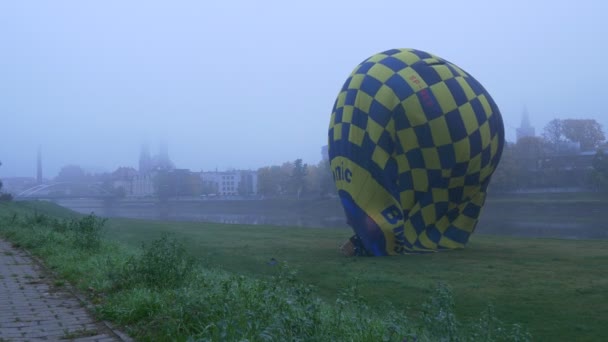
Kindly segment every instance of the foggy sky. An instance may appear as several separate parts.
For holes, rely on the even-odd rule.
[[[53,177],[64,164],[78,164],[90,171],[111,171],[120,166],[137,166],[141,143],[148,142],[155,153],[161,140],[168,142],[170,156],[177,167],[201,170],[237,168],[252,169],[301,158],[314,165],[321,159],[320,148],[326,143],[331,107],[344,81],[355,66],[370,55],[393,48],[414,48],[431,52],[462,67],[480,81],[495,99],[504,117],[508,141],[513,141],[525,106],[538,134],[552,118],[589,118],[598,120],[606,131],[608,127],[607,99],[608,61],[608,5],[603,1],[402,1],[342,1],[312,0],[299,2],[279,1],[23,1],[0,2],[0,162],[0,177],[35,176],[37,146],[42,146],[45,177]]]

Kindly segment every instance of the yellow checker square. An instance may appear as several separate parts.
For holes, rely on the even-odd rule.
[[[499,144],[499,137],[498,135],[494,135],[496,136],[492,137],[491,148],[491,155],[495,156],[498,150]]]
[[[407,189],[409,190],[405,190],[400,193],[400,202],[403,208],[411,208],[415,201],[415,195],[414,190],[413,190]]]
[[[389,154],[380,147],[376,146],[372,155],[372,160],[382,169],[384,169],[389,158]]]
[[[446,231],[450,224],[449,218],[448,217],[444,215],[437,221],[435,225],[438,230],[443,234]]]
[[[471,135],[474,131],[478,129],[479,127],[473,108],[471,104],[467,102],[458,108],[460,114],[466,130],[467,135]]]
[[[417,240],[418,236],[415,229],[412,224],[411,221],[407,220],[405,224],[404,229],[404,235],[407,241],[412,244]]]
[[[463,187],[463,192],[466,198],[470,199],[474,197],[479,191],[479,187],[477,186],[467,185]]]
[[[465,138],[458,141],[453,144],[456,160],[456,162],[460,163],[469,161],[470,157],[470,142],[468,137]]]
[[[433,200],[435,203],[444,202],[448,202],[449,200],[449,193],[447,189],[435,188],[434,188],[430,191],[432,191]]]
[[[367,131],[370,138],[374,143],[377,143],[385,129],[379,124],[375,121],[370,119],[368,121],[367,127]]]
[[[404,154],[398,154],[400,155],[396,155],[395,158],[399,172],[402,173],[410,169],[410,166],[408,161]]]
[[[478,98],[483,108],[486,115],[486,117],[489,117],[491,114],[492,116],[492,110],[490,105],[485,95],[486,94],[482,94],[478,96]]]
[[[485,121],[479,128],[481,136],[482,148],[483,149],[487,148],[490,145],[491,141],[491,132],[490,128],[489,121]]]
[[[369,70],[367,74],[373,77],[379,81],[383,83],[387,81],[395,72],[393,70],[383,64],[375,63]]]
[[[358,146],[362,146],[362,143],[365,135],[365,131],[357,126],[355,125],[350,125],[349,134],[348,140],[352,143]]]
[[[401,130],[397,132],[397,136],[401,145],[403,148],[404,153],[414,149],[419,148],[419,144],[418,139],[413,128],[406,128],[408,129]]]
[[[414,127],[421,125],[426,124],[428,121],[421,104],[417,96],[415,95],[410,96],[402,102],[405,112],[406,117],[411,126]]]
[[[447,123],[444,116],[442,116],[429,121],[429,126],[432,133],[433,142],[435,146],[441,146],[445,145],[452,144],[452,141]]]
[[[432,92],[439,104],[443,113],[448,113],[452,111],[458,107],[456,103],[450,90],[444,82],[440,82],[431,86],[430,88]]]
[[[430,148],[421,148],[421,151],[423,156],[425,167],[428,169],[432,169],[436,170],[441,169],[441,166],[439,154],[436,148],[432,147]]]
[[[379,89],[374,98],[377,101],[385,107],[392,111],[398,103],[398,98],[395,94],[393,90],[389,87],[387,85],[383,84]]]
[[[354,107],[349,105],[345,105],[344,107],[343,105],[342,122],[347,123],[351,123],[352,121]]]
[[[361,110],[365,113],[368,114],[370,109],[373,98],[369,95],[366,93],[362,91],[357,91],[357,93],[355,101],[355,106]]]
[[[425,224],[428,225],[433,224],[436,220],[436,213],[435,206],[436,205],[432,204],[421,209],[422,216]]]
[[[415,192],[416,191],[427,191],[429,187],[429,185],[427,173],[425,169],[420,169],[416,168],[411,170],[412,178]]]
[[[456,77],[456,79],[459,84],[464,92],[466,97],[468,101],[470,101],[476,97],[477,97],[477,95],[473,90],[464,77]]]
[[[440,247],[451,249],[457,249],[464,248],[464,245],[455,241],[452,240],[444,236],[443,235],[440,239],[439,244]]]
[[[472,232],[477,220],[473,218],[469,217],[465,215],[459,215],[454,222],[453,221],[454,226],[458,227],[459,229],[469,233],[473,233]]]
[[[424,231],[419,235],[418,240],[424,247],[428,249],[435,250],[437,249],[437,244],[430,240],[427,234],[426,235],[426,231]]]
[[[334,141],[340,140],[342,136],[342,130],[343,124],[341,123],[337,123],[337,124],[333,126],[333,137]]]
[[[344,106],[346,95],[346,91],[342,91],[344,92],[340,92],[337,98],[335,107],[338,108]]]
[[[450,63],[450,64],[459,75],[459,76],[466,77],[470,77],[467,73],[457,66],[453,64]]]
[[[472,174],[481,171],[481,154],[482,153],[478,154],[469,161],[467,169],[467,174]]]
[[[494,170],[494,168],[492,165],[488,164],[486,167],[482,168],[482,169],[480,172],[480,180],[482,181],[484,180],[492,174]]]
[[[424,79],[411,67],[407,67],[397,72],[408,84],[413,91],[417,92],[423,89],[428,88],[428,86]]]
[[[416,54],[408,50],[402,50],[402,51],[393,55],[392,56],[402,61],[408,65],[411,65],[421,60],[419,56]]]
[[[454,177],[449,180],[448,188],[454,188],[463,187],[465,182],[465,178],[463,177]]]
[[[370,62],[377,63],[386,58],[387,57],[389,57],[385,54],[383,53],[379,53],[367,59],[365,62]]]
[[[446,65],[442,64],[437,64],[439,65],[432,65],[432,67],[438,74],[442,80],[443,81],[453,78],[455,76],[452,72]]]
[[[363,74],[353,74],[348,86],[348,89],[360,89],[360,87],[365,77],[365,75]]]

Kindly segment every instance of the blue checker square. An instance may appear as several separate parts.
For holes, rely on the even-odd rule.
[[[378,146],[382,148],[383,150],[389,154],[392,154],[394,149],[394,144],[393,140],[387,130],[383,131],[378,141]]]
[[[466,95],[460,84],[457,80],[456,78],[452,78],[445,81],[444,82],[448,88],[453,97],[455,101],[457,106],[460,106],[468,102],[467,96]]]
[[[461,177],[465,175],[468,169],[468,162],[459,162],[461,163],[456,163],[451,169],[451,176],[454,177]]]
[[[400,174],[398,180],[398,187],[400,191],[400,192],[404,190],[409,190],[413,189],[413,181],[412,176],[410,171],[408,171]]]
[[[480,100],[478,99],[480,98],[475,98],[470,102],[478,123],[478,126],[480,126],[488,120]]]
[[[345,100],[344,105],[348,105],[353,106],[356,104],[356,98],[359,90],[355,89],[348,89],[346,92]]]
[[[382,54],[390,56],[396,54],[400,53],[402,51],[398,49],[390,49],[392,50],[388,50],[381,53]]]
[[[465,78],[465,79],[469,85],[476,95],[480,95],[486,93],[487,93],[481,84],[476,80],[471,77],[470,77]]]
[[[477,156],[482,150],[482,141],[481,134],[479,130],[475,130],[469,137],[470,147],[470,156],[473,157]]]
[[[373,62],[365,62],[360,65],[356,72],[358,74],[367,74],[367,72],[377,63]]]
[[[442,218],[447,212],[449,208],[449,206],[448,202],[438,202],[436,203],[435,204],[435,209],[436,215],[435,219],[438,220]]]
[[[334,124],[341,123],[343,118],[343,107],[340,107],[335,110],[334,123]]]
[[[340,90],[342,91],[346,91],[348,88],[352,79],[352,76],[349,76],[343,85],[342,89]]]
[[[384,107],[381,103],[374,99],[373,98],[370,108],[370,116],[375,122],[379,124],[383,127],[386,127],[392,116],[392,112],[388,108]]]
[[[406,153],[406,157],[409,163],[410,169],[416,169],[414,168],[424,169],[425,167],[423,156],[420,149],[412,149]]]
[[[427,124],[422,124],[424,125],[417,126],[413,128],[416,136],[417,136],[419,145],[421,147],[433,147],[434,143],[431,130],[429,125]]]
[[[444,145],[437,147],[438,152],[440,160],[441,167],[444,169],[449,169],[453,167],[456,163],[456,158],[453,145],[449,144],[448,145]]]
[[[479,184],[480,173],[478,172],[471,174],[465,176],[465,185],[475,186],[475,185]]]
[[[479,217],[481,207],[471,203],[470,203],[468,204],[467,204],[462,213],[467,216],[472,218],[476,218]]]
[[[405,113],[405,111],[402,105],[398,105],[393,111],[393,115],[395,124],[395,128],[397,132],[398,131],[412,127],[411,126],[411,124],[408,119]]]
[[[424,89],[416,93],[418,100],[422,107],[425,115],[428,120],[436,119],[437,118],[443,116],[443,111],[439,105],[439,103],[436,98],[432,91],[427,90],[429,89]]]
[[[458,110],[455,110],[450,112],[445,115],[445,119],[449,130],[452,141],[456,142],[459,141],[467,136],[467,132],[464,123]]]
[[[468,241],[469,233],[453,226],[449,226],[446,230],[444,234],[446,237],[454,241],[459,243],[464,244]]]
[[[430,66],[423,62],[413,63],[412,67],[420,76],[425,82],[429,86],[438,83],[443,81],[440,76],[434,68]]]
[[[421,59],[431,58],[434,57],[430,54],[426,52],[418,50],[410,50],[410,52],[414,54],[420,58]]]
[[[490,163],[491,157],[491,153],[490,146],[488,146],[482,151],[481,160],[481,165],[482,167],[487,165]]]
[[[434,225],[430,225],[426,231],[427,238],[428,237],[432,242],[437,243],[438,243],[441,237],[441,233]]]
[[[417,234],[418,235],[419,235],[424,231],[425,227],[424,221],[422,215],[423,214],[419,211],[413,215],[409,218]]]
[[[464,192],[463,187],[457,187],[455,188],[451,188],[448,190],[448,194],[450,202],[459,203],[462,201]]]
[[[406,63],[394,57],[388,56],[390,57],[385,58],[378,63],[388,67],[395,72],[397,72],[407,67]]]
[[[360,89],[372,97],[374,97],[382,85],[382,83],[378,80],[373,77],[366,75],[365,75],[362,82],[360,86]]]
[[[398,74],[393,74],[390,78],[386,80],[385,84],[392,89],[392,90],[399,99],[401,101],[403,101],[415,93],[409,84]]]
[[[357,107],[354,107],[353,110],[351,123],[363,129],[367,128],[368,119],[368,115],[361,110]]]

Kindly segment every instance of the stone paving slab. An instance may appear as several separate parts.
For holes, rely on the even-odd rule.
[[[24,251],[14,247],[7,241],[0,239],[0,342],[13,341],[94,341],[105,342],[130,340],[126,336],[111,329],[105,324],[96,320],[87,310],[79,298],[66,287],[53,285],[53,280],[43,268]]]

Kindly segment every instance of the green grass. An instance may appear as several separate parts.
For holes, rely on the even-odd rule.
[[[388,307],[406,311],[410,327],[421,321],[436,327],[453,325],[444,317],[436,325],[428,312],[429,298],[442,298],[438,283],[446,283],[453,293],[454,313],[460,322],[473,321],[491,304],[494,311],[488,317],[498,317],[506,323],[521,323],[539,341],[567,340],[598,341],[608,334],[608,241],[584,241],[545,239],[522,239],[474,235],[466,249],[427,255],[379,258],[345,258],[338,253],[337,246],[351,234],[348,230],[211,224],[110,219],[105,226],[105,236],[128,247],[101,245],[101,256],[93,255],[84,262],[76,250],[60,253],[51,265],[64,265],[62,273],[72,283],[82,283],[84,276],[94,279],[94,284],[80,284],[107,291],[117,284],[105,278],[102,270],[110,265],[115,269],[120,269],[143,241],[146,246],[153,246],[169,231],[183,245],[186,251],[216,276],[195,276],[195,283],[206,284],[207,290],[188,287],[184,291],[163,290],[155,291],[132,284],[128,289],[113,297],[93,297],[104,305],[106,315],[121,323],[138,326],[131,331],[140,332],[148,329],[130,321],[149,315],[147,322],[158,323],[156,314],[170,301],[184,303],[180,313],[163,314],[174,319],[173,323],[161,325],[168,331],[196,316],[186,314],[190,310],[195,313],[209,303],[228,303],[232,300],[268,290],[255,279],[273,282],[283,271],[282,265],[289,265],[291,284],[311,284],[324,303],[336,303],[333,310],[343,302],[356,309],[364,309],[368,317],[374,317],[370,312],[382,313]],[[67,214],[61,210],[48,205],[42,208],[32,203],[25,209],[15,203],[0,208],[8,222],[11,213],[18,209],[24,215],[31,211]],[[245,307],[232,306],[217,317],[241,317],[240,312],[248,310],[261,317],[275,317],[253,301]],[[235,275],[246,276],[242,286],[229,289],[230,297],[210,296],[210,289],[235,282]],[[297,311],[286,319],[310,319],[307,314]],[[131,302],[138,302],[131,311],[117,305]],[[218,324],[211,328],[216,333],[229,333]],[[46,240],[60,241],[61,237],[44,233]],[[272,300],[283,303],[280,299],[260,296],[262,302]],[[446,296],[439,305],[448,305],[452,297]],[[280,265],[269,266],[271,258],[278,260]],[[421,334],[420,338],[433,340],[433,336]],[[78,271],[89,266],[93,271]],[[208,279],[220,279],[214,284]],[[281,291],[283,298],[290,296]]]

